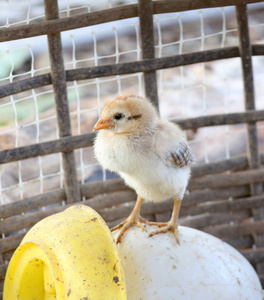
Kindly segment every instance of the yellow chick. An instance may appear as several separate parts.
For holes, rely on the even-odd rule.
[[[100,118],[94,127],[94,131],[99,131],[95,141],[94,148],[95,156],[103,167],[111,171],[117,172],[124,180],[126,184],[135,190],[138,196],[136,204],[132,212],[126,220],[112,229],[112,231],[121,228],[117,241],[119,243],[126,230],[130,227],[136,225],[144,230],[145,226],[144,224],[157,225],[159,228],[151,232],[149,236],[169,231],[173,232],[177,242],[179,243],[178,230],[178,219],[181,202],[185,192],[190,176],[190,165],[193,161],[193,155],[191,150],[188,145],[184,132],[175,124],[160,118],[155,108],[148,99],[133,95],[123,95],[110,101],[104,106]],[[154,202],[159,202],[164,201],[172,196],[174,203],[172,215],[170,221],[166,223],[149,222],[143,219],[139,213],[143,199]]]

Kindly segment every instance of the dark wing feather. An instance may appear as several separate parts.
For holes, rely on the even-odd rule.
[[[181,168],[189,165],[193,163],[194,161],[194,156],[191,149],[190,148],[185,142],[180,142],[178,148],[174,151],[171,154],[171,159],[173,164]]]

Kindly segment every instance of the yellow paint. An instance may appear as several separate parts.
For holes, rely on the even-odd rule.
[[[3,300],[17,299],[22,300],[48,300],[55,299],[62,300],[66,299],[79,300],[93,299],[97,300],[114,299],[122,300],[127,299],[125,281],[123,270],[115,243],[112,235],[109,229],[101,217],[92,209],[82,205],[70,207],[63,212],[51,216],[39,222],[28,232],[15,252],[10,262],[5,279]]]

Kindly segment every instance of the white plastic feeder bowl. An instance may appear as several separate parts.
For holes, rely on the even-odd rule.
[[[130,228],[123,237],[121,242],[118,246],[121,260],[124,270],[127,289],[128,300],[170,300],[174,299],[189,300],[247,300],[262,300],[263,296],[260,281],[255,271],[248,261],[236,250],[219,239],[200,231],[186,227],[180,226],[179,231],[180,245],[177,244],[172,233],[161,234],[148,238],[148,234],[157,227],[151,226],[147,226],[145,232],[136,227]],[[113,236],[117,237],[118,230]]]

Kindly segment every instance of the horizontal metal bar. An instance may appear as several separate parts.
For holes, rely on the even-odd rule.
[[[137,8],[137,4],[130,5],[121,6],[109,9],[97,11],[93,12],[70,17],[53,20],[44,21],[37,23],[30,24],[26,25],[12,26],[8,28],[2,28],[0,31],[0,42],[8,41],[37,36],[60,32],[98,24],[130,18],[138,16]]]
[[[0,164],[15,161],[26,159],[39,156],[62,152],[66,153],[75,149],[92,146],[93,145],[93,141],[95,137],[95,133],[86,134],[75,136],[64,137],[60,139],[42,143],[35,144],[27,146],[21,147],[0,151]]]
[[[107,65],[98,67],[90,68],[83,68],[71,70],[67,73],[67,81],[79,80],[109,76],[118,75],[131,74],[129,73],[148,72],[163,69],[175,67],[188,65],[198,63],[207,62],[222,59],[233,58],[239,56],[239,51],[238,47],[228,47],[224,48],[202,51],[179,55],[170,56],[161,58],[156,58],[143,60],[120,64]],[[264,45],[263,47],[263,54],[264,52]]]
[[[122,75],[142,72],[146,72],[175,67],[193,64],[196,63],[213,61],[215,60],[239,57],[239,51],[238,47],[228,47],[224,48],[197,52],[160,58],[150,59],[120,64],[106,65],[98,67],[88,68],[81,68],[66,71],[66,81],[83,80],[118,75]],[[51,74],[42,74],[44,75],[39,75],[32,78],[22,80],[5,85],[0,86],[0,98],[26,91],[32,89],[52,84]],[[264,45],[253,45],[253,55],[264,55]]]
[[[55,20],[43,21],[26,25],[21,25],[11,26],[7,28],[2,28],[0,31],[0,42],[8,41],[48,34],[51,33],[55,33],[79,28],[89,26],[136,17],[138,16],[138,8],[137,4],[131,4],[93,12]],[[222,0],[220,1],[216,0],[212,1],[204,0],[168,0],[164,1],[153,1],[153,13],[156,14],[176,12],[199,9],[220,7],[254,3],[263,2],[260,0]]]
[[[199,117],[180,120],[174,120],[173,122],[177,123],[179,125],[184,129],[187,129],[205,127],[223,125],[227,125],[238,124],[256,122],[264,120],[264,110],[258,110],[260,111],[251,110],[253,111],[248,111],[240,113],[221,114],[217,115],[212,115]]]
[[[0,98],[15,94],[36,88],[52,84],[51,75],[50,73],[46,74],[45,74],[32,77],[32,78],[20,80],[12,83],[0,86]]]
[[[92,146],[94,139],[96,135],[94,132],[86,134],[68,137],[64,137],[60,139],[42,143],[36,144],[0,151],[0,164],[17,161],[21,160],[55,153],[72,151],[76,149]],[[184,129],[198,128],[203,127],[220,125],[245,123],[254,121],[255,122],[264,120],[264,110],[259,111],[249,111],[241,113],[235,113],[218,115],[214,115],[194,118],[182,120],[173,120],[173,122],[177,123]]]
[[[165,1],[154,1],[153,8],[154,14],[177,12],[192,10],[201,9],[212,8],[229,6],[240,5],[244,5],[254,3],[263,2],[263,0],[262,1],[258,0],[259,1],[243,0],[220,0],[222,1],[216,0],[176,0],[178,1],[172,0],[169,0]]]

